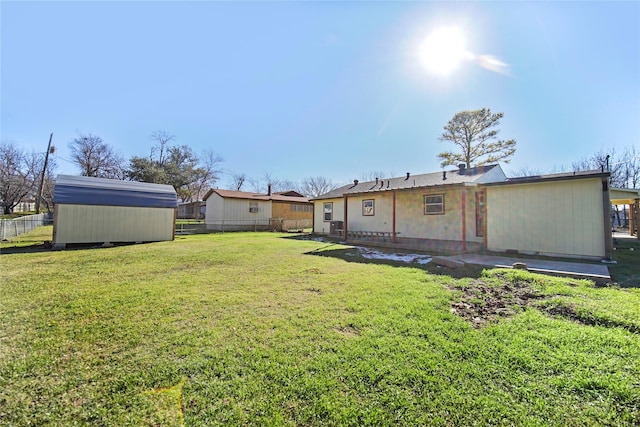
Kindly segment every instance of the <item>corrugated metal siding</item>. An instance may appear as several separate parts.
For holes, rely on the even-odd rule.
[[[175,209],[161,208],[131,207],[61,204],[56,207],[55,234],[54,244],[110,242],[139,242],[164,241],[173,239]]]
[[[526,252],[536,252],[548,254],[601,257],[605,255],[605,248],[603,224],[602,189],[601,178],[570,181],[563,181],[487,187],[487,245],[489,250],[500,251],[511,249]]]

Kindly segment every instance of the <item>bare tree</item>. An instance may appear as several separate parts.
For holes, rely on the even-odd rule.
[[[240,191],[246,180],[246,175],[243,173],[232,173],[231,176],[231,181],[232,179],[231,185],[235,190]]]
[[[396,174],[393,172],[387,172],[380,170],[376,171],[372,171],[364,172],[360,174],[360,179],[363,181],[373,181],[377,178],[381,179],[386,178],[390,178],[394,176]]]
[[[630,147],[626,148],[623,154],[622,169],[621,173],[625,184],[624,187],[636,189],[640,188],[640,151],[635,145]]]
[[[222,171],[219,164],[224,161],[222,158],[211,150],[205,150],[204,154],[200,158],[200,166],[193,171],[192,177],[193,181],[187,185],[189,197],[188,201],[202,200],[208,189],[212,187],[219,178]]]
[[[14,207],[18,205],[22,199],[34,191],[37,180],[36,155],[28,156],[12,142],[4,140],[0,142],[0,203],[3,209],[4,214],[12,213]]]
[[[167,159],[167,154],[169,150],[170,146],[170,142],[174,140],[175,136],[166,131],[163,130],[153,131],[149,138],[155,141],[155,145],[151,148],[150,159],[155,161],[159,165],[163,167]]]
[[[115,179],[125,179],[124,161],[121,155],[115,152],[112,147],[103,141],[101,137],[89,134],[83,135],[81,134],[69,144],[72,160],[77,165],[80,170],[80,175],[84,176]]]
[[[338,184],[336,184],[329,179],[320,175],[315,177],[310,177],[303,179],[301,187],[301,191],[306,197],[314,198],[326,193],[338,187]]]
[[[497,135],[499,131],[495,129],[500,123],[500,119],[505,115],[501,113],[492,113],[490,109],[484,108],[479,110],[463,111],[455,114],[453,118],[444,126],[444,133],[438,138],[442,142],[451,142],[459,148],[458,152],[446,151],[438,154],[442,166],[453,165],[464,163],[468,168],[497,162],[501,160],[507,164],[517,148],[515,139],[507,140],[497,140]]]
[[[610,184],[614,187],[624,187],[626,184],[626,180],[623,171],[623,162],[618,162],[616,156],[616,151],[614,147],[610,147],[609,149],[602,149],[591,156],[572,163],[572,169],[576,171],[593,170],[610,171]]]

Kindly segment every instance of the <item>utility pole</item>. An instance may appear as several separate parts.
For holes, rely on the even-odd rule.
[[[44,181],[47,167],[48,163],[49,154],[54,152],[55,148],[52,149],[51,145],[52,141],[53,134],[51,132],[47,149],[45,156],[45,159],[40,182],[38,192],[36,199],[36,214],[40,214],[40,205],[42,198],[42,194],[44,185]]]

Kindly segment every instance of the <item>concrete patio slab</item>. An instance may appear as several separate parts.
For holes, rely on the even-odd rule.
[[[558,261],[494,256],[471,254],[463,254],[449,257],[452,259],[471,264],[482,265],[494,267],[502,267],[511,268],[515,262],[525,263],[529,271],[536,272],[587,278],[603,280],[611,280],[610,274],[607,266],[603,264],[585,263]]]

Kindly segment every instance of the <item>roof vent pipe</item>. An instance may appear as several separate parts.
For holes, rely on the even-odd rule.
[[[272,191],[272,187],[271,184],[268,184],[268,191],[267,195],[270,196],[271,196]]]
[[[380,178],[376,177],[376,186],[379,182],[379,179]]]
[[[464,175],[466,166],[466,164],[462,163],[461,163],[458,165],[459,169],[459,173],[460,175]]]
[[[407,171],[405,180],[408,180],[410,176],[410,173],[408,172]]]
[[[446,180],[447,179],[446,176],[446,171],[443,171],[443,178],[441,179]]]
[[[354,179],[353,184],[354,182],[354,186],[358,185],[359,181],[356,179]]]

